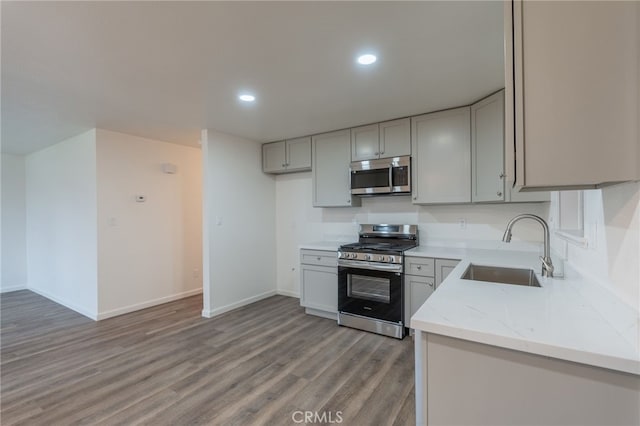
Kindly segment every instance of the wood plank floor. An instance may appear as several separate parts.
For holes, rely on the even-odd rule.
[[[314,411],[327,422],[341,418],[343,425],[410,425],[415,423],[414,404],[413,350],[412,339],[398,340],[337,326],[335,321],[306,315],[295,298],[275,296],[212,319],[201,318],[202,298],[196,296],[98,322],[94,322],[45,298],[26,290],[1,295],[0,372],[0,421],[2,425],[139,424],[166,425],[280,425],[297,424],[304,414],[295,412]]]

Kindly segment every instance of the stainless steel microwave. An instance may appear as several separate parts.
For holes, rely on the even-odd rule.
[[[350,167],[351,183],[351,193],[357,195],[374,195],[411,193],[411,187],[410,183],[411,175],[411,161],[410,156],[401,156],[398,157],[352,162]]]

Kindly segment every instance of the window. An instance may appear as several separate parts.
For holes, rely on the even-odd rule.
[[[578,190],[560,191],[551,193],[551,215],[555,219],[552,226],[557,237],[566,241],[580,246],[587,247],[588,243],[585,236],[584,215],[584,191]]]

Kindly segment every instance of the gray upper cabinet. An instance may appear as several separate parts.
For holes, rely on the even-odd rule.
[[[411,154],[411,125],[410,118],[402,118],[404,119],[393,120],[379,123],[380,145],[380,157],[383,158],[401,156],[406,156]]]
[[[311,137],[303,137],[294,139],[264,144],[262,145],[263,155],[263,171],[266,173],[282,173],[304,171],[311,169]]]
[[[471,106],[471,132],[472,202],[499,202],[505,200],[504,172],[504,91],[501,91],[476,103]]]
[[[350,129],[351,139],[351,161],[360,161],[380,158],[379,127],[378,123],[374,124]]]
[[[352,161],[360,161],[400,156],[406,156],[411,154],[410,123],[410,118],[406,118],[353,128],[351,130],[351,157]]]
[[[286,141],[287,157],[287,171],[296,171],[311,170],[311,137],[302,137],[300,138],[292,139]]]
[[[281,173],[286,171],[286,145],[284,140],[279,142],[276,142],[264,144],[262,146],[263,172],[268,173]]]
[[[506,163],[513,160],[513,156],[508,160],[509,156],[504,153],[513,147],[505,145],[505,125],[504,94],[503,90],[484,99],[471,106],[472,173],[472,202],[541,202],[550,200],[550,195],[548,191],[542,191],[520,192],[514,187],[513,182],[507,175],[505,168]]]
[[[506,163],[508,176],[514,176],[516,186],[522,190],[594,188],[609,183],[640,179],[640,152],[638,120],[640,105],[640,37],[640,2],[543,2],[518,0],[505,3],[505,64],[507,120],[506,145],[512,148]]]
[[[444,111],[412,117],[411,138],[412,142],[411,149],[413,162],[412,173],[412,198],[414,204],[471,203],[471,163],[470,116],[470,107],[463,107]]]
[[[360,198],[352,196],[350,190],[350,172],[349,168],[351,155],[350,129],[337,131],[312,136],[312,167],[313,203],[314,207],[339,207],[360,205]]]

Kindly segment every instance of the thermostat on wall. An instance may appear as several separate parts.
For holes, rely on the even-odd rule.
[[[135,198],[136,202],[145,202],[146,200],[146,196],[144,195],[136,195]]]
[[[175,174],[177,171],[177,167],[175,164],[169,163],[163,163],[162,166],[162,171],[167,174]]]

